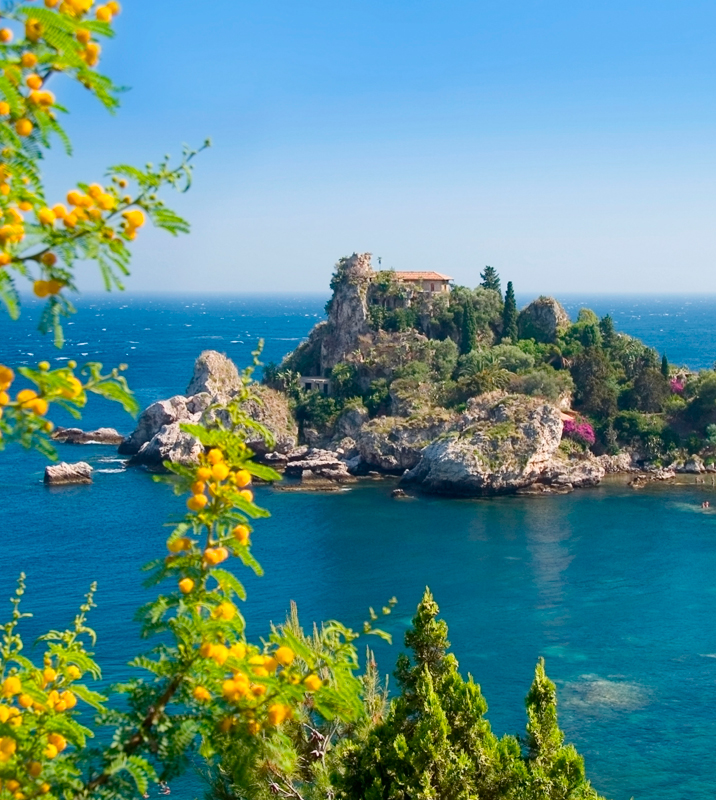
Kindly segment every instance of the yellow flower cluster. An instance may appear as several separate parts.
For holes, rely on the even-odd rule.
[[[323,688],[323,680],[313,672],[304,678],[297,672],[290,669],[296,657],[294,651],[284,644],[268,655],[249,651],[242,642],[229,646],[204,642],[198,651],[203,658],[211,659],[221,667],[231,658],[245,663],[238,667],[234,666],[230,674],[226,676],[221,685],[221,696],[225,702],[241,707],[236,710],[246,722],[249,732],[256,735],[263,727],[257,717],[258,707],[264,707],[266,720],[269,725],[276,726],[293,716],[292,706],[279,702],[270,702],[277,697],[268,697],[269,706],[264,699],[269,687],[261,680],[279,675],[295,686],[302,682],[305,692],[314,693]],[[201,702],[209,702],[213,694],[202,684],[195,687],[192,693],[194,698]],[[222,732],[228,732],[241,718],[233,715],[223,719],[220,725]]]
[[[61,713],[73,709],[77,704],[77,697],[67,686],[81,677],[81,672],[76,665],[64,665],[61,670],[52,666],[52,659],[48,654],[43,670],[28,674],[22,681],[18,675],[7,676],[0,686],[0,694],[4,700],[0,704],[0,724],[15,728],[35,725],[32,735],[31,754],[20,752],[15,735],[11,732],[0,737],[0,763],[3,767],[3,779],[0,785],[0,792],[7,790],[15,800],[22,800],[49,793],[51,786],[41,779],[44,767],[42,761],[36,759],[40,756],[48,760],[54,759],[67,748],[69,743],[63,735],[55,731],[46,732],[42,715]],[[32,694],[22,685],[25,679],[35,685]],[[45,701],[36,700],[38,691],[45,691]]]
[[[187,506],[190,511],[199,512],[203,511],[209,504],[209,494],[216,499],[222,486],[235,487],[239,490],[239,495],[249,502],[253,502],[253,492],[247,488],[250,484],[252,479],[251,474],[246,470],[233,471],[225,462],[223,453],[217,448],[212,448],[202,459],[202,465],[197,469],[196,480],[192,485],[192,495],[187,501]],[[244,526],[239,526],[241,530],[235,529],[235,536],[243,545],[248,542],[248,529]],[[221,558],[215,563],[220,563],[225,558]],[[212,562],[213,554],[208,560]]]

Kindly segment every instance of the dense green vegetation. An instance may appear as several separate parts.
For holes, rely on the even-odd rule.
[[[564,745],[564,735],[558,726],[556,688],[546,675],[542,659],[537,663],[534,680],[526,699],[527,728],[524,737],[494,735],[485,716],[488,707],[478,684],[461,676],[455,656],[449,652],[448,629],[430,592],[427,588],[404,641],[411,654],[400,655],[395,672],[399,690],[389,703],[386,687],[380,683],[378,669],[370,651],[363,680],[363,713],[351,724],[319,717],[308,710],[278,731],[252,741],[249,747],[222,754],[222,768],[213,775],[212,795],[224,798],[268,798],[275,796],[322,800],[328,797],[346,800],[601,800],[586,778],[583,760],[572,745]],[[297,622],[295,610],[284,626],[301,641],[307,641]]]
[[[363,342],[332,370],[333,396],[328,398],[300,390],[298,374],[315,374],[318,352],[303,348],[280,365],[267,365],[264,380],[292,395],[299,424],[329,433],[346,404],[363,405],[372,416],[417,413],[433,406],[459,410],[470,397],[497,389],[540,397],[572,407],[582,418],[579,423],[592,427],[595,441],[580,442],[598,453],[616,453],[627,447],[643,459],[663,464],[699,452],[708,463],[716,458],[716,372],[709,370],[696,374],[669,364],[668,359],[629,335],[617,332],[609,315],[599,319],[593,311],[583,308],[574,322],[565,320],[550,334],[539,328],[527,309],[518,314],[512,282],[508,283],[504,298],[500,295],[500,277],[492,267],[486,267],[477,289],[455,286],[449,295],[411,294],[388,270],[378,273],[367,294],[369,317],[374,334],[370,342]],[[331,284],[334,292],[342,286],[341,261]],[[558,305],[546,297],[535,302]]]

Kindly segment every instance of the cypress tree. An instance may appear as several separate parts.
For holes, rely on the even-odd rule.
[[[669,363],[666,354],[663,354],[661,364],[661,372],[664,377],[668,379],[669,377]]]
[[[602,337],[603,346],[609,348],[616,342],[616,334],[612,318],[608,313],[599,322],[599,326]]]
[[[503,321],[502,335],[503,339],[508,339],[514,343],[518,338],[517,320],[518,315],[514,291],[511,280],[507,285],[505,296],[502,321]]]
[[[484,271],[480,275],[481,281],[480,286],[483,288],[495,291],[501,295],[501,285],[500,278],[496,270],[490,266],[486,266]]]
[[[465,303],[463,314],[460,347],[460,353],[464,355],[472,351],[475,347],[477,331],[477,322],[474,308],[470,299],[468,298]]]

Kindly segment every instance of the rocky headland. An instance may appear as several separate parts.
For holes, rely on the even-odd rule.
[[[635,489],[653,480],[670,480],[678,472],[696,474],[716,470],[716,450],[682,446],[699,394],[688,405],[684,388],[694,376],[675,369],[636,339],[617,333],[608,317],[601,320],[584,308],[574,323],[556,299],[541,296],[518,312],[510,306],[511,284],[503,302],[495,272],[474,291],[461,287],[433,292],[416,283],[414,276],[439,274],[374,272],[369,254],[356,254],[337,263],[326,320],[315,326],[306,340],[279,365],[266,365],[263,384],[254,383],[242,410],[270,431],[270,441],[248,428],[247,441],[261,459],[287,475],[286,487],[313,490],[340,489],[362,477],[391,476],[399,480],[399,496],[408,490],[458,496],[560,493],[599,484],[606,474],[633,473]],[[165,460],[190,464],[198,459],[202,444],[181,429],[182,422],[210,425],[244,386],[236,365],[217,351],[205,351],[198,357],[185,394],[154,403],[143,412],[134,431],[118,446],[128,463],[159,470]],[[65,441],[81,441],[77,433],[70,431]]]

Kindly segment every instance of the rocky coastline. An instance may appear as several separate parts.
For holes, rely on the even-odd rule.
[[[623,476],[635,490],[653,481],[672,481],[678,473],[698,476],[716,472],[697,457],[661,468],[640,464],[632,454],[604,455],[564,453],[561,449],[564,413],[560,408],[543,400],[496,391],[472,398],[462,413],[432,413],[370,419],[364,411],[350,408],[340,417],[331,438],[308,432],[313,444],[302,443],[285,395],[254,383],[255,399],[247,403],[246,412],[269,429],[276,443],[268,449],[264,441],[250,443],[261,459],[286,477],[277,487],[284,491],[339,491],[356,484],[359,480],[387,478],[397,485],[396,498],[415,492],[461,497],[477,497],[504,494],[534,495],[559,494],[600,484],[606,476]],[[205,421],[216,406],[227,403],[241,389],[238,371],[231,361],[216,351],[205,351],[197,359],[187,393],[153,403],[140,415],[135,430],[122,439],[117,452],[127,457],[127,466],[140,466],[154,471],[162,469],[162,462],[196,463],[201,450],[200,442],[179,428],[183,422]],[[81,444],[116,444],[116,431],[110,437],[74,429],[58,431],[57,440]]]
[[[711,412],[705,397],[681,398],[688,375],[671,371],[664,357],[660,371],[654,367],[656,353],[634,339],[615,332],[610,319],[601,320],[584,308],[574,324],[556,299],[541,296],[508,319],[509,304],[487,280],[474,291],[460,287],[438,294],[408,288],[393,273],[373,273],[369,254],[356,254],[337,263],[328,315],[280,365],[266,365],[263,383],[251,383],[249,392],[235,364],[222,354],[208,349],[199,355],[185,393],[155,402],[143,411],[134,430],[124,438],[113,430],[58,429],[53,436],[62,443],[116,443],[127,464],[161,472],[164,462],[196,464],[203,449],[198,439],[181,428],[184,423],[210,427],[238,400],[247,419],[246,440],[259,459],[284,475],[283,490],[340,491],[362,479],[388,478],[397,483],[396,498],[414,492],[460,497],[561,494],[598,485],[608,476],[624,475],[634,490],[687,473],[698,481],[707,473],[716,473],[716,423],[701,455],[673,446],[673,437],[694,438],[692,421],[699,414],[708,423]],[[619,412],[615,398],[627,409]]]

